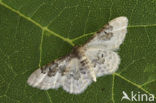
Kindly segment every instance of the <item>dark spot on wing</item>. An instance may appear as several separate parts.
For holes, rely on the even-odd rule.
[[[49,68],[48,75],[49,77],[54,76],[55,76],[55,75],[57,71],[57,66],[56,68],[50,69]]]
[[[79,49],[81,48],[79,46],[75,46],[72,51],[70,55],[71,58],[77,57],[78,58],[82,57],[80,55]]]
[[[99,36],[98,38],[101,40],[109,40],[113,37],[113,33],[109,32],[111,33],[105,33]]]

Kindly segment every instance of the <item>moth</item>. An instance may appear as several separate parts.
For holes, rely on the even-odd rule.
[[[43,90],[54,89],[61,87],[66,91],[72,94],[79,94],[83,92],[93,81],[96,82],[97,78],[105,75],[112,74],[117,70],[120,63],[120,58],[116,51],[123,42],[127,32],[128,19],[125,17],[121,16],[114,19],[109,22],[100,30],[93,35],[84,45],[77,47],[74,48],[70,54],[65,57],[60,58],[47,65],[43,66],[32,73],[28,79],[27,82],[30,86],[38,88]]]

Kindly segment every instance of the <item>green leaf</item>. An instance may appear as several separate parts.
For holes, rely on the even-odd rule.
[[[124,91],[129,94],[133,91],[142,94],[146,93],[155,95],[155,103],[156,101],[156,26],[156,0],[0,0],[0,102],[3,103],[74,103],[121,103],[122,93]],[[52,90],[44,91],[28,86],[26,82],[28,77],[35,69],[69,53],[74,45],[78,45],[82,44],[95,32],[110,20],[119,16],[126,16],[129,20],[128,33],[124,42],[118,52],[121,58],[121,63],[118,71],[114,74],[98,78],[97,82],[91,84],[84,93],[77,95],[73,95],[66,92],[61,88],[57,90]],[[134,103],[127,100],[123,100],[122,103]],[[143,103],[148,103],[144,101]]]

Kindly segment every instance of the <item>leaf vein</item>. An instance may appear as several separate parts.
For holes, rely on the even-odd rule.
[[[147,34],[147,30],[146,27],[144,27],[146,35],[147,35],[148,41],[148,47],[151,41],[148,33]]]
[[[74,46],[74,42],[73,44],[71,40],[60,35],[47,28],[47,26],[43,27],[42,25],[35,21],[31,18],[27,16],[26,16],[20,12],[12,8],[8,5],[4,3],[1,1],[0,4],[1,5],[12,11],[25,19],[31,22],[43,30],[47,31],[51,33],[51,35],[55,36],[63,40],[73,46]]]
[[[50,102],[51,103],[53,103],[48,92],[49,91],[45,91],[46,94]]]
[[[42,57],[42,47],[44,34],[44,30],[42,30],[41,38],[40,45],[40,52],[39,65],[39,69],[41,67]]]
[[[141,87],[145,86],[156,81],[156,80],[150,80],[152,81],[145,82],[145,83],[141,85]]]
[[[149,94],[150,94],[150,92],[144,89],[142,86],[135,83],[129,80],[121,75],[117,73],[114,73],[114,75],[115,75],[126,81],[140,89],[145,92]],[[156,100],[156,97],[154,97],[155,98]]]
[[[87,16],[86,22],[85,23],[84,30],[83,34],[85,34],[86,30],[86,26],[88,22],[88,18],[90,14],[91,11],[89,10]],[[89,7],[87,8],[89,9]]]
[[[89,32],[91,33],[87,33],[77,37],[73,39],[71,39],[72,41],[73,42],[84,37],[85,37],[95,34],[97,32]]]
[[[113,73],[112,77],[113,75],[112,84],[112,102],[115,103],[114,96],[114,85],[115,75]]]
[[[137,0],[135,5],[134,6],[130,15],[130,17],[129,21],[131,21],[131,20],[134,10],[136,7],[138,3],[138,0]]]
[[[34,12],[30,17],[31,19],[38,11],[38,10],[46,3],[42,2],[37,8]]]
[[[110,20],[112,13],[113,1],[111,0],[111,5],[109,13],[109,19],[107,20]]]
[[[152,24],[150,25],[129,25],[128,28],[136,28],[134,27],[138,28],[142,28],[145,27],[143,28],[150,27],[155,27],[156,25],[156,24]],[[86,37],[93,34],[94,33],[96,33],[96,31],[94,32],[83,34],[82,35],[75,38],[71,39],[71,41],[75,41],[84,37]]]
[[[147,25],[129,25],[128,28],[136,28],[149,27],[155,27],[156,25],[156,24],[151,24]]]
[[[67,7],[64,7],[53,20],[50,21],[48,25],[47,23],[47,27],[49,27],[49,25],[50,25],[62,14],[66,8]]]
[[[125,69],[123,69],[119,72],[118,73],[120,74],[127,70],[130,66],[139,61],[145,59],[145,57],[142,57],[142,58],[134,60],[125,67]]]

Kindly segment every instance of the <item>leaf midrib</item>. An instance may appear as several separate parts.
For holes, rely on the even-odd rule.
[[[1,1],[0,0],[0,4],[8,9],[22,17],[27,20],[31,22],[40,28],[44,31],[47,31],[51,34],[65,41],[71,45],[74,46],[74,43],[68,38],[66,38],[56,33],[49,29],[48,28],[47,26],[43,26],[37,22],[35,21],[31,18],[27,16],[26,16],[20,12],[12,8],[8,5],[4,3]]]
[[[65,41],[71,45],[73,46],[76,44],[72,43],[78,39],[91,35],[95,33],[97,32],[95,32],[87,33],[72,39],[66,38],[57,33],[56,33],[48,28],[48,26],[43,26],[31,18],[27,16],[26,16],[22,13],[17,10],[13,9],[13,8],[6,4],[1,1],[0,0],[0,4],[10,10],[22,17],[27,20],[31,22],[40,28],[44,31],[48,31],[50,34],[55,36],[63,40],[64,41]],[[147,25],[129,25],[128,28],[133,28],[148,27],[155,27],[156,25],[156,24],[151,24]]]

